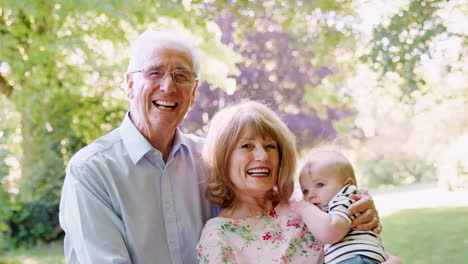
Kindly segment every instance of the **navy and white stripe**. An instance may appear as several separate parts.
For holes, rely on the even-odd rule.
[[[351,230],[344,238],[335,244],[326,244],[324,248],[325,254],[325,264],[334,264],[347,259],[360,255],[373,259],[379,263],[385,261],[385,255],[383,246],[379,235],[370,231],[357,231]],[[348,184],[344,187],[341,190],[328,204],[324,209],[330,214],[334,214],[343,216],[351,223],[353,219],[359,215],[348,216],[346,212],[349,207],[354,201],[348,196],[355,193],[357,189],[355,185]]]

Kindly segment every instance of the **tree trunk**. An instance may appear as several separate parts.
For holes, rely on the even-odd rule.
[[[32,121],[25,109],[22,109],[21,115],[22,133],[22,143],[21,150],[22,148],[21,159],[21,178],[19,182],[20,184],[20,189],[27,184],[28,180],[28,176],[34,173],[34,167],[35,163],[34,158],[34,147],[36,143],[34,139],[34,132],[37,126]],[[22,198],[28,200],[32,198],[31,193],[28,191],[25,192],[21,191]]]

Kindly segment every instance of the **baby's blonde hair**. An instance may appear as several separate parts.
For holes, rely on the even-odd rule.
[[[341,176],[343,180],[350,178],[354,180],[354,184],[357,185],[357,183],[354,171],[350,161],[342,154],[338,151],[325,149],[318,149],[310,152],[306,157],[301,167],[299,175],[301,177],[307,173],[310,174],[312,167],[318,164],[325,166],[333,166],[339,170],[339,176]]]

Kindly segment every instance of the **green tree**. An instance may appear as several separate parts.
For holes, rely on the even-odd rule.
[[[67,163],[76,151],[116,126],[121,121],[128,106],[125,96],[123,74],[125,70],[129,40],[135,38],[142,30],[166,27],[181,31],[190,29],[190,34],[204,53],[203,57],[227,68],[226,75],[234,69],[235,53],[220,43],[215,31],[210,30],[210,23],[198,15],[198,11],[177,1],[92,1],[28,0],[22,1],[0,0],[0,93],[18,114],[15,125],[2,124],[0,133],[6,136],[19,134],[19,140],[6,140],[14,156],[20,161],[21,169],[20,190],[14,201],[9,193],[5,196],[1,192],[2,200],[13,201],[21,206],[13,211],[11,230],[13,236],[28,238],[33,242],[41,240],[40,235],[50,229],[50,226],[22,226],[26,223],[34,224],[45,216],[56,219],[58,201]],[[201,76],[214,82],[223,78],[223,74],[215,77],[204,71]],[[0,164],[3,169],[5,155],[2,151]],[[37,204],[43,205],[44,210],[37,209]],[[55,221],[44,221],[50,225]],[[13,241],[16,246],[22,243]],[[11,129],[13,133],[4,133]]]

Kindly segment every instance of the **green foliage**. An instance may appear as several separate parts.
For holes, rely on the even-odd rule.
[[[9,228],[8,237],[4,240],[9,248],[30,247],[35,245],[40,242],[50,242],[60,238],[63,233],[59,227],[58,210],[58,201],[34,201],[30,202],[18,202],[8,221]]]
[[[368,187],[369,188],[375,188],[389,186],[395,186],[416,183],[436,182],[436,170],[434,166],[421,160],[416,160],[413,158],[406,157],[399,160],[395,160],[383,158],[372,160],[368,160],[358,161],[355,167],[358,172],[358,183]]]
[[[468,217],[468,207],[460,207],[458,208],[430,208],[406,210],[382,218],[383,230],[383,238],[385,250],[401,259],[403,263],[420,264],[433,264],[446,263],[461,264],[465,263],[468,258],[468,252],[466,251],[467,243],[466,237],[468,233],[468,225],[465,224]]]
[[[13,205],[10,193],[6,190],[4,182],[4,178],[8,175],[10,167],[5,163],[6,156],[10,155],[10,150],[6,149],[4,143],[5,139],[3,136],[3,131],[0,131],[0,147],[0,246],[0,254],[4,248],[5,234],[9,232],[9,226],[6,224],[12,213]]]
[[[419,0],[417,1],[410,1],[410,5],[391,17],[389,25],[381,24],[374,29],[373,35],[372,44],[369,54],[361,57],[363,61],[371,62],[375,70],[379,71],[383,75],[389,72],[397,73],[406,82],[399,87],[405,95],[409,95],[426,82],[416,74],[415,69],[419,64],[423,55],[430,55],[429,50],[429,45],[431,41],[441,34],[447,31],[446,27],[438,16],[436,12],[449,2],[445,0]]]

